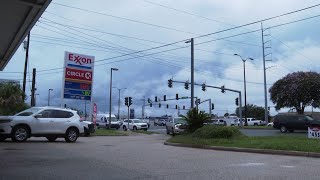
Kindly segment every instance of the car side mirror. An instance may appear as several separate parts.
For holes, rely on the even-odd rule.
[[[34,117],[37,119],[42,117],[42,114],[36,114]]]

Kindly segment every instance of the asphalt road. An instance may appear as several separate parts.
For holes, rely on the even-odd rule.
[[[73,144],[65,143],[62,139],[57,142],[51,143],[42,138],[34,138],[25,143],[20,143],[6,142],[0,143],[0,179],[29,179],[34,180],[41,179],[64,179],[73,180],[88,179],[93,180],[97,179],[120,180],[169,179],[180,180],[224,179],[228,180],[235,179],[239,180],[274,179],[289,180],[298,179],[318,180],[320,176],[319,165],[320,159],[312,158],[283,156],[221,151],[193,149],[189,148],[175,147],[163,145],[164,140],[168,138],[168,136],[160,134],[154,135],[142,135],[119,137],[83,137]]]

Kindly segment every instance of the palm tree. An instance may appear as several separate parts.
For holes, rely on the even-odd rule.
[[[198,109],[194,108],[188,111],[186,116],[182,116],[182,117],[188,124],[188,128],[189,132],[193,132],[199,128],[201,128],[204,124],[204,123],[208,122],[211,118],[209,114],[202,112],[204,111],[199,111]]]
[[[27,108],[26,104],[24,102],[25,98],[25,94],[23,92],[20,88],[20,86],[14,83],[9,83],[11,82],[7,83],[1,83],[0,86],[0,114],[3,115],[11,115],[16,113]]]

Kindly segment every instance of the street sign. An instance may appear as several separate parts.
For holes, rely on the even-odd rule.
[[[69,52],[65,52],[65,64],[64,85],[63,98],[68,99],[91,100],[92,92],[91,94],[92,89],[92,85],[94,65],[94,56],[91,56],[80,54]]]
[[[317,127],[308,127],[308,138],[319,139],[320,139],[320,126],[315,126]]]
[[[188,97],[182,97],[179,99],[188,99]]]

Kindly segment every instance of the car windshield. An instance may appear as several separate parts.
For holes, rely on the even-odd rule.
[[[134,123],[144,123],[140,120],[133,120]]]
[[[179,124],[186,124],[187,122],[183,119],[179,118],[175,118],[174,121],[174,123]]]
[[[42,109],[42,108],[33,107],[31,108],[30,108],[19,113],[14,116],[30,116],[36,113]]]
[[[312,117],[308,116],[306,116],[307,120],[311,121],[314,120]]]

